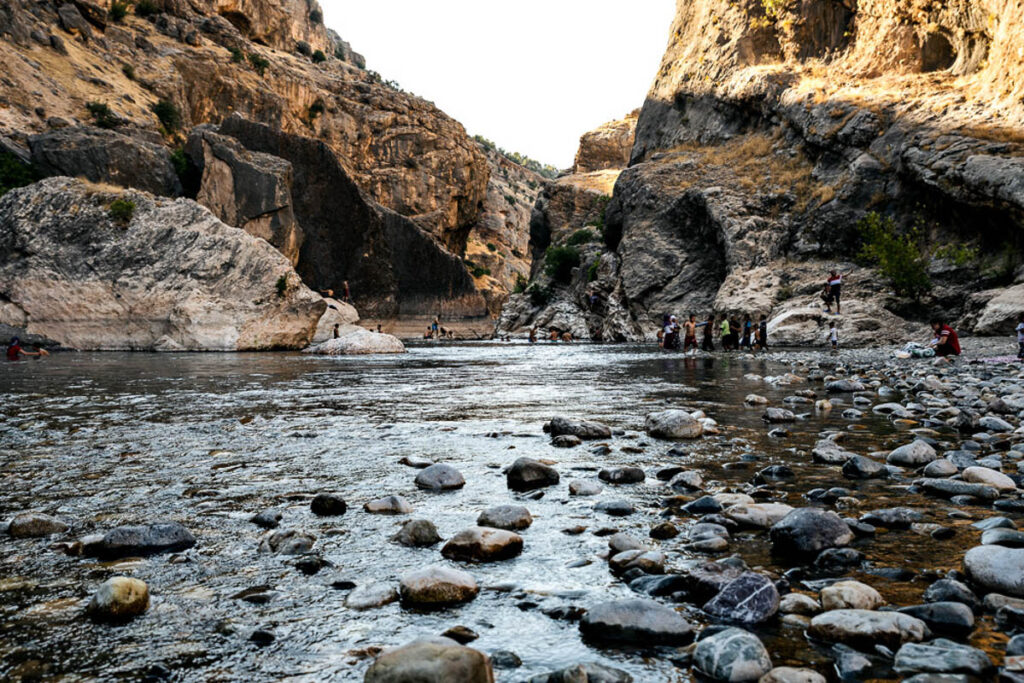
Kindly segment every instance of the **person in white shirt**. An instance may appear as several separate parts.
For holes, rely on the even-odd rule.
[[[1021,314],[1018,319],[1018,325],[1016,326],[1016,330],[1018,346],[1018,359],[1024,362],[1024,314]]]
[[[827,337],[831,345],[832,350],[833,354],[838,352],[838,343],[839,339],[838,334],[838,330],[835,322],[834,321],[830,323],[830,328],[828,332]]]

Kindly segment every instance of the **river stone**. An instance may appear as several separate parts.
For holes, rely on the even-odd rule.
[[[463,571],[439,565],[432,565],[427,567],[405,573],[400,578],[399,592],[403,603],[411,606],[428,607],[440,607],[467,602],[475,598],[479,591],[477,584],[471,575]]]
[[[902,507],[894,507],[869,511],[860,517],[860,522],[892,529],[902,529],[909,528],[912,523],[921,521],[924,515],[918,510]]]
[[[680,489],[692,491],[700,491],[703,485],[703,479],[699,472],[691,471],[683,471],[674,475],[668,482],[668,486],[675,489]]]
[[[718,620],[744,624],[756,624],[764,622],[774,616],[778,609],[780,601],[779,593],[772,580],[762,574],[747,572],[725,585],[720,592],[703,606],[703,611]]]
[[[551,442],[553,447],[562,448],[570,448],[578,446],[582,444],[582,440],[575,436],[571,435],[561,435],[553,438]]]
[[[531,526],[533,519],[528,509],[522,506],[514,505],[499,505],[488,509],[482,512],[477,519],[477,525],[483,527],[489,527],[514,531],[522,530]]]
[[[981,678],[992,672],[995,667],[988,655],[975,648],[944,639],[936,639],[926,643],[908,643],[903,645],[896,654],[893,669],[899,674],[918,673],[957,673],[973,675]]]
[[[958,467],[946,458],[939,458],[930,463],[924,468],[923,473],[925,477],[934,478],[939,478],[952,476],[958,473]]]
[[[8,534],[15,538],[32,538],[43,537],[68,531],[71,526],[56,518],[46,514],[31,512],[25,512],[17,515],[11,520],[7,529]]]
[[[838,582],[822,589],[820,593],[820,598],[823,610],[827,611],[844,609],[873,610],[885,604],[884,599],[874,588],[858,581],[847,580]]]
[[[278,527],[283,517],[283,513],[279,510],[273,509],[268,509],[258,513],[249,519],[251,522],[265,529],[273,529]]]
[[[107,532],[101,541],[93,547],[92,551],[104,557],[114,558],[138,555],[147,555],[165,552],[176,552],[193,547],[196,543],[194,536],[183,526],[176,522],[169,522],[146,525],[118,527]]]
[[[911,616],[895,612],[883,612],[853,609],[844,609],[826,612],[813,618],[806,633],[811,637],[823,641],[841,643],[868,651],[873,650],[875,645],[880,644],[894,650],[906,642],[920,642],[928,636],[928,630],[924,622]]]
[[[993,432],[1002,433],[1015,431],[1013,425],[1002,419],[995,416],[987,415],[979,419],[979,426],[984,429]]]
[[[398,592],[392,585],[381,583],[369,583],[355,588],[346,596],[345,606],[351,609],[364,610],[379,607],[397,601],[399,597]]]
[[[888,470],[885,465],[864,456],[856,455],[846,461],[842,468],[843,476],[849,479],[880,479],[889,477]]]
[[[559,480],[559,474],[555,469],[532,459],[523,457],[518,459],[511,465],[506,474],[507,484],[509,489],[522,492],[558,484]]]
[[[93,619],[103,621],[123,621],[142,614],[146,611],[149,605],[149,593],[147,583],[137,579],[121,576],[115,576],[105,581],[94,594],[87,607],[87,612]]]
[[[272,553],[284,555],[296,555],[310,552],[317,537],[308,532],[300,530],[277,530],[269,531],[261,538],[258,550],[262,553]]]
[[[693,664],[695,669],[712,680],[733,682],[756,681],[772,669],[772,663],[767,651],[759,639],[751,633],[738,628],[728,628],[699,640],[693,652]]]
[[[344,514],[347,510],[347,505],[344,499],[339,494],[331,493],[319,493],[311,501],[310,508],[313,514],[319,516],[339,516]]]
[[[645,473],[641,468],[632,466],[627,466],[600,470],[598,476],[603,481],[615,484],[626,484],[639,483],[645,481]]]
[[[646,574],[663,574],[665,570],[665,557],[663,553],[651,550],[632,549],[615,554],[609,558],[609,567],[615,574],[622,574],[632,569],[636,569]]]
[[[416,469],[424,469],[436,463],[432,460],[415,456],[405,456],[399,460],[399,464],[401,464]]]
[[[623,517],[631,515],[635,511],[633,505],[628,500],[614,500],[600,501],[594,506],[594,510],[615,517]]]
[[[816,443],[812,449],[812,459],[816,462],[833,465],[842,465],[857,455],[843,448],[835,441],[831,439],[821,439]]]
[[[982,545],[999,545],[1007,547],[1020,548],[1024,547],[1024,533],[1015,529],[997,528],[984,531],[981,538]]]
[[[769,528],[781,520],[794,510],[791,506],[780,503],[756,503],[752,504],[743,504],[732,506],[724,510],[724,515],[741,526],[751,528]]]
[[[628,599],[601,603],[589,609],[580,622],[580,631],[585,638],[597,641],[618,642],[645,645],[684,645],[692,639],[694,627],[676,611],[659,603],[644,599]]]
[[[787,667],[776,667],[760,678],[758,683],[826,683],[826,678],[817,672],[810,669]]]
[[[645,430],[648,435],[654,438],[670,440],[675,439],[695,439],[703,435],[704,429],[703,424],[686,411],[677,409],[670,409],[664,411],[648,414],[645,421]]]
[[[633,683],[634,679],[631,675],[624,671],[595,662],[578,664],[556,671],[531,677],[527,683]]]
[[[612,435],[611,428],[599,422],[583,420],[575,420],[562,417],[553,417],[549,424],[550,434],[554,437],[565,435],[571,435],[583,440],[609,439]]]
[[[907,467],[917,467],[926,465],[936,460],[937,455],[933,447],[924,441],[920,440],[916,440],[911,443],[897,448],[890,452],[886,459],[889,464]]]
[[[721,562],[706,562],[686,570],[681,575],[685,580],[686,590],[690,600],[696,603],[706,603],[719,593],[725,586],[746,572],[745,568],[731,563]]]
[[[757,406],[766,405],[769,403],[768,399],[760,395],[755,394],[751,393],[746,396],[744,400],[744,403],[749,406]]]
[[[783,614],[793,614],[807,616],[812,616],[821,612],[821,607],[817,601],[806,595],[798,593],[789,593],[782,597],[779,604],[779,612]]]
[[[927,478],[914,481],[928,492],[940,496],[950,498],[958,496],[967,496],[985,501],[993,501],[999,498],[998,490],[990,486],[958,480],[946,479],[934,479]]]
[[[826,391],[833,393],[850,393],[864,391],[866,388],[864,384],[856,380],[848,379],[842,379],[831,381],[826,383]]]
[[[619,532],[610,536],[608,540],[608,545],[612,555],[631,550],[649,550],[650,548],[640,540],[625,533]]]
[[[964,481],[990,486],[1001,492],[1011,492],[1017,489],[1016,482],[1008,476],[995,470],[984,467],[973,466],[964,469],[961,475]]]
[[[774,407],[768,407],[762,415],[762,420],[767,423],[771,424],[790,423],[795,421],[796,417],[792,411],[786,409]]]
[[[836,513],[815,508],[801,508],[792,511],[771,527],[770,532],[773,553],[781,557],[797,556],[804,557],[816,555],[826,549],[846,546],[854,539],[853,533],[844,521]]]
[[[413,512],[414,508],[405,498],[395,495],[390,495],[365,503],[364,510],[369,513],[374,514],[385,514],[390,515],[409,514]]]
[[[912,415],[905,407],[898,403],[894,402],[889,402],[876,405],[872,408],[872,413],[883,415],[892,415],[898,418],[908,418]]]
[[[963,562],[965,572],[974,583],[990,592],[995,592],[1016,597],[1024,597],[1024,548],[1011,548],[995,545],[985,545],[972,548],[965,554]]]
[[[522,552],[523,540],[518,534],[503,529],[475,526],[460,532],[451,538],[441,549],[442,556],[452,560],[463,561],[488,562],[509,559],[518,555]]]
[[[339,327],[339,337],[328,339],[321,343],[312,345],[303,350],[303,353],[334,356],[347,355],[403,354],[407,351],[401,339],[390,334],[368,330],[358,325],[347,324]]]
[[[436,491],[459,489],[466,485],[462,474],[455,468],[447,464],[439,463],[427,467],[421,470],[414,480],[417,488]]]
[[[924,602],[942,602],[953,601],[963,603],[973,610],[977,608],[979,603],[977,597],[966,584],[949,578],[936,581],[925,590],[923,597]]]
[[[384,650],[366,672],[363,683],[451,683],[455,681],[462,683],[493,683],[494,675],[489,658],[481,652],[457,643],[449,638],[433,637],[414,641],[404,646]]]
[[[900,608],[899,611],[924,621],[932,632],[950,635],[960,638],[965,638],[974,630],[975,621],[972,609],[967,605],[961,602],[944,601],[946,602],[933,602],[921,605],[916,605]]]
[[[392,538],[392,540],[409,547],[423,547],[433,545],[442,540],[433,522],[423,519],[415,519],[407,521],[396,534]]]

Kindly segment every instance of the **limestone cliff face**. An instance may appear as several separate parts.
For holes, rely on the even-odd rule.
[[[637,120],[639,113],[639,108],[622,119],[610,122],[584,134],[581,138],[573,169],[573,174],[581,174],[610,169],[615,170],[624,168],[629,162],[633,145]]]
[[[663,312],[769,315],[769,331],[779,342],[819,344],[827,324],[816,295],[830,267],[847,272],[841,331],[848,342],[899,341],[918,333],[929,311],[939,311],[969,331],[1008,331],[1014,312],[997,293],[1024,285],[1024,99],[1024,53],[1019,43],[1024,3],[980,0],[937,3],[921,0],[876,0],[857,2],[680,0],[665,56],[639,117],[629,167],[619,176],[606,218],[604,265],[613,255],[618,263],[606,304],[614,317],[590,310],[585,261],[570,286],[555,290],[547,308],[571,306],[589,315],[589,332],[624,338],[652,337]],[[861,239],[857,225],[869,210],[894,219],[897,230],[920,230],[933,288],[919,303],[897,298],[876,273],[855,263]],[[965,259],[949,258],[949,244],[972,255]]]
[[[414,222],[441,260],[460,260],[466,253],[470,231],[483,222],[491,168],[483,152],[460,125],[430,103],[380,81],[348,43],[322,25],[322,13],[315,0],[155,0],[147,17],[131,11],[120,20],[111,16],[109,0],[45,1],[13,0],[0,6],[0,61],[9,67],[0,83],[0,138],[14,150],[30,149],[33,162],[50,164],[43,173],[73,175],[167,194],[197,196],[196,177],[181,184],[172,172],[170,152],[184,144],[189,130],[204,123],[217,124],[236,113],[290,135],[322,141],[368,199]],[[261,195],[227,197],[213,174],[199,199],[210,203],[220,217],[272,242],[294,262],[301,252],[302,226],[294,223],[278,200],[288,183],[286,169],[279,169],[278,180]],[[223,145],[208,148],[214,168],[229,153]],[[473,304],[454,308],[467,315],[478,310],[479,292],[464,300]],[[379,292],[379,303],[394,299],[390,289]],[[104,104],[109,110],[100,116],[87,107]],[[244,189],[244,178],[220,178]],[[427,271],[411,281],[432,283]],[[428,300],[451,294],[441,287]],[[86,134],[85,129],[95,123],[105,128]],[[163,121],[153,111],[159,103],[163,108]],[[503,288],[515,280],[499,275]],[[525,222],[513,222],[525,234]]]

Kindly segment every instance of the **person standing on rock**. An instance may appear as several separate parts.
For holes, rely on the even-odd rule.
[[[760,317],[758,328],[758,341],[760,349],[765,351],[768,349],[767,316],[763,314]]]
[[[703,342],[701,348],[705,351],[714,351],[713,337],[716,318],[712,313],[702,325],[704,328]]]
[[[1018,351],[1017,358],[1023,362],[1024,362],[1024,314],[1021,314],[1018,319],[1018,323],[1016,327],[1016,331],[1018,346]]]
[[[21,345],[19,337],[13,337],[8,345],[6,353],[7,360],[12,361],[18,360],[22,357],[39,357],[48,356],[49,354],[45,349],[39,348],[34,352],[25,350]]]
[[[836,307],[835,315],[841,315],[841,301],[840,301],[842,285],[842,275],[834,269],[831,270],[825,286],[825,294],[826,312],[832,314],[831,305],[834,301]]]
[[[933,318],[930,323],[935,336],[931,344],[935,351],[936,355],[941,357],[950,356],[958,356],[962,353],[957,333],[947,324],[940,318]]]
[[[346,279],[343,283],[343,301],[347,303],[350,301],[350,289],[349,284]]]
[[[340,337],[339,328],[340,327],[339,323],[335,323],[333,327],[333,338],[336,339]]]
[[[684,324],[684,337],[683,352],[685,353],[691,350],[695,353],[698,348],[698,344],[696,338],[696,327],[698,326],[696,322],[696,317],[694,314],[690,314],[687,321]]]

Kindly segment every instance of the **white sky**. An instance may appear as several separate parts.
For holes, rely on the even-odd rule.
[[[563,169],[572,165],[580,134],[641,106],[665,51],[675,0],[536,0],[505,2],[484,0],[321,0],[327,25],[367,58],[367,67],[431,102],[463,124],[470,135],[481,134],[509,151],[516,151]]]

